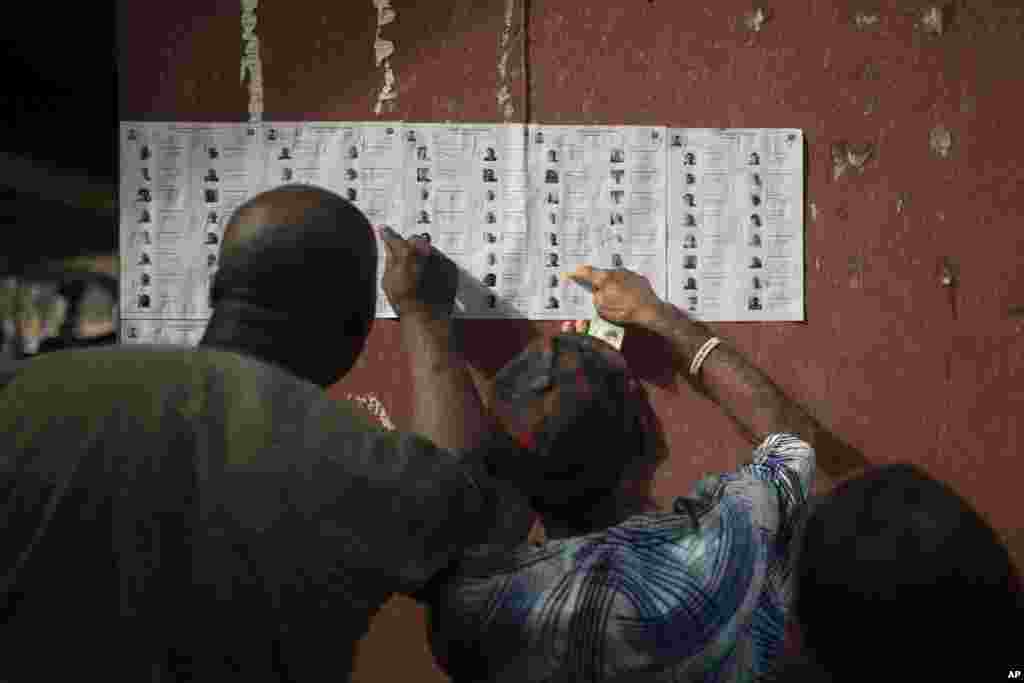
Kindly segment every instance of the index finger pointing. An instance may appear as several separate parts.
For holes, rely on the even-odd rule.
[[[386,243],[398,240],[402,240],[403,238],[387,225],[378,225],[377,229],[380,236]]]
[[[600,288],[605,282],[609,275],[608,271],[587,265],[580,265],[576,270],[569,274],[569,277],[581,285],[589,286],[594,289]]]
[[[387,225],[378,226],[378,232],[389,256],[393,259],[396,255],[395,250],[399,244],[405,244],[405,240]]]

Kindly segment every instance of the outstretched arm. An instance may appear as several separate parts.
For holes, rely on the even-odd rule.
[[[403,345],[411,356],[412,370],[413,418],[412,431],[425,436],[440,447],[454,451],[465,452],[481,444],[489,432],[489,425],[481,401],[464,360],[458,349],[453,319],[424,314],[404,315],[400,322]]]
[[[837,481],[867,466],[867,462],[859,452],[843,444],[817,422],[804,408],[788,397],[767,376],[724,341],[706,357],[696,378],[692,378],[694,385],[718,404],[735,422],[750,441],[757,444],[773,433],[789,433],[800,437],[815,449],[818,468],[816,490],[826,490]],[[601,316],[612,322],[639,327],[650,331],[667,340],[676,356],[681,359],[687,377],[692,359],[707,340],[716,335],[707,325],[690,318],[673,306],[659,299],[644,277],[626,270],[606,270],[583,267],[573,274],[574,279],[593,290],[595,304]]]
[[[399,316],[403,345],[411,358],[412,372],[413,418],[412,431],[428,438],[438,446],[453,451],[464,452],[480,445],[489,432],[489,423],[466,363],[458,349],[452,314],[457,283],[457,270],[454,263],[418,236],[406,241],[387,227],[380,230],[388,255],[387,267],[383,280],[384,290]]]

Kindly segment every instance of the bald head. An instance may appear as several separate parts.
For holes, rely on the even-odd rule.
[[[302,185],[288,185],[262,193],[252,198],[237,209],[227,224],[224,235],[225,245],[250,242],[273,231],[276,226],[301,226],[307,223],[323,209],[333,207],[343,211],[347,203],[337,195],[323,189]]]
[[[219,269],[214,280],[211,298],[214,311],[202,344],[233,349],[283,366],[299,376],[326,387],[350,369],[363,346],[375,313],[377,249],[370,223],[357,208],[331,191],[307,186],[291,185],[264,192],[245,203],[233,214],[225,230]]]

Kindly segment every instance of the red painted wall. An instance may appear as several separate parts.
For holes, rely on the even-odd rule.
[[[1023,146],[1016,126],[1024,121],[1024,12],[1003,2],[959,0],[946,6],[941,35],[922,28],[923,2],[788,0],[764,5],[770,16],[756,33],[745,24],[746,0],[697,3],[662,0],[607,0],[595,2],[529,1],[524,70],[521,23],[524,0],[515,0],[510,66],[513,119],[557,123],[662,124],[695,127],[801,127],[806,134],[806,255],[807,323],[723,324],[715,327],[844,440],[877,462],[912,461],[955,486],[1003,532],[1019,564],[1024,564],[1024,537],[1019,492],[1024,474],[1021,417],[1024,412],[1024,195]],[[249,96],[238,80],[241,47],[238,3],[182,1],[164,4],[120,2],[120,114],[123,119],[242,120]],[[267,119],[370,120],[384,76],[372,59],[376,14],[371,1],[264,2],[258,11]],[[383,33],[397,45],[392,61],[400,92],[394,110],[379,117],[398,120],[491,122],[504,120],[495,95],[506,0],[393,1],[398,17]],[[670,358],[655,344],[632,335],[623,350],[644,378],[672,454],[655,477],[653,492],[663,498],[685,491],[701,472],[733,468],[750,451],[721,412],[674,379]],[[384,608],[363,648],[356,680],[436,679],[422,636],[422,614],[410,602],[397,599]],[[365,357],[333,393],[375,393],[400,428],[409,419],[409,374],[393,321],[377,321]],[[492,374],[534,334],[551,334],[554,326],[502,321],[465,324],[466,352],[485,375]],[[844,143],[873,147],[864,166],[835,178],[832,149]],[[953,145],[945,158],[930,149],[930,132],[940,124],[950,131]],[[943,286],[943,262],[952,267],[954,288]]]

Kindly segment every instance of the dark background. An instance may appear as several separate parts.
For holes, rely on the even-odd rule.
[[[116,200],[117,136],[115,13],[112,3],[90,3],[23,3],[18,10],[19,20],[5,22],[0,34],[4,84],[0,86],[4,112],[4,145],[0,154],[0,222],[8,239],[0,250],[0,271],[15,271],[38,262],[88,253],[111,253],[117,250],[116,212],[102,204]],[[65,180],[60,183],[41,183],[39,179],[58,175]],[[25,173],[23,163],[28,159],[39,173]]]

